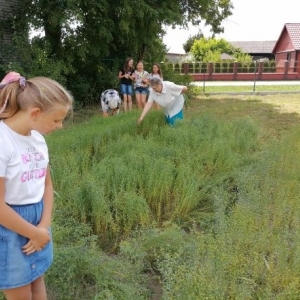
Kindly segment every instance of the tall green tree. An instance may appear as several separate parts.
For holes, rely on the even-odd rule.
[[[31,74],[37,72],[44,74],[50,73],[65,76],[67,82],[70,86],[75,84],[82,95],[77,95],[77,98],[85,94],[88,98],[92,98],[96,91],[108,86],[112,87],[112,81],[116,79],[117,69],[127,56],[132,56],[135,61],[142,59],[147,62],[161,61],[166,50],[162,40],[168,26],[178,26],[186,27],[190,24],[196,25],[202,22],[211,26],[213,32],[218,33],[224,31],[220,23],[231,14],[232,5],[230,0],[163,0],[35,0],[19,0],[20,10],[19,16],[23,18],[33,31],[44,33],[28,42],[28,48],[23,46],[18,49],[23,52],[22,56],[28,62],[26,71]]]
[[[45,34],[45,39],[50,46],[50,54],[65,55],[62,51],[62,46],[75,44],[81,56],[90,55],[107,55],[122,56],[130,54],[142,60],[153,43],[157,48],[157,42],[165,33],[166,26],[173,26],[177,25],[186,26],[190,23],[196,25],[202,22],[211,26],[213,32],[218,33],[224,31],[220,23],[231,14],[232,5],[230,0],[189,0],[167,0],[163,1],[158,0],[54,0],[25,0],[27,9],[26,14],[29,23],[37,30],[43,30]]]

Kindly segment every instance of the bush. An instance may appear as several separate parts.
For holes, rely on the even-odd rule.
[[[207,116],[180,124],[174,129],[164,125],[161,111],[153,111],[138,128],[135,124],[136,113],[120,115],[115,118],[106,119],[95,117],[87,123],[53,134],[49,140],[54,184],[58,195],[57,210],[65,211],[76,220],[91,225],[93,234],[101,236],[101,241],[113,245],[116,241],[129,235],[132,230],[146,227],[153,223],[160,224],[166,221],[184,222],[190,218],[190,214],[206,205],[211,191],[205,187],[217,185],[224,179],[221,174],[225,173],[229,175],[234,168],[243,163],[242,155],[255,151],[257,140],[257,129],[248,118],[228,124],[222,124],[213,118]]]

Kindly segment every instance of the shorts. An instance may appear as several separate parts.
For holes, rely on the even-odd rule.
[[[135,94],[141,94],[148,95],[149,91],[148,87],[136,87],[135,90]]]
[[[175,125],[175,121],[178,120],[182,120],[183,118],[183,110],[181,110],[181,111],[172,117],[166,116],[166,121],[169,125],[173,126]]]
[[[41,251],[37,251],[29,255],[24,254],[21,248],[28,242],[27,238],[16,233],[0,225],[0,290],[10,289],[20,287],[31,283],[43,275],[51,265],[53,260],[53,244],[51,240]],[[38,224],[41,218],[43,210],[43,200],[38,203],[23,205],[11,205],[10,207],[26,220],[34,225]]]
[[[121,84],[120,86],[120,90],[122,91],[120,91],[122,95],[131,95],[133,94],[133,90],[132,85]]]

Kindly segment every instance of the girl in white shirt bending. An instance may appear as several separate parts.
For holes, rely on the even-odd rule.
[[[169,125],[174,126],[176,119],[183,119],[183,114],[184,98],[182,94],[188,90],[186,86],[177,85],[172,82],[165,81],[161,81],[161,79],[157,77],[152,77],[150,80],[150,84],[151,88],[147,103],[146,104],[141,115],[138,120],[138,123],[142,122],[145,116],[150,110],[154,102],[158,103],[164,110],[164,113],[166,117],[166,121]]]

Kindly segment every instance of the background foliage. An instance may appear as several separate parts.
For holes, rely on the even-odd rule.
[[[188,2],[180,0],[157,1],[149,0],[130,1],[110,0],[33,0],[16,0],[10,12],[3,11],[0,16],[0,34],[7,32],[12,36],[12,44],[0,43],[0,75],[12,69],[20,72],[27,77],[41,75],[53,78],[64,84],[73,94],[80,106],[89,105],[97,102],[100,91],[109,88],[116,88],[118,84],[117,75],[120,68],[128,56],[133,57],[135,62],[142,59],[150,66],[155,62],[162,62],[166,52],[166,48],[162,41],[167,26],[185,26],[202,22],[211,27],[212,32],[223,32],[221,22],[231,14],[232,5],[229,0],[218,0],[213,2],[206,0],[193,0]],[[33,38],[32,32],[36,33]]]
[[[222,62],[221,54],[225,53],[232,56],[231,61],[246,62],[252,62],[252,57],[244,52],[239,48],[233,46],[228,42],[224,39],[209,38],[201,37],[202,38],[192,40],[194,41],[190,49],[190,53],[194,56],[192,57],[197,61],[206,62]]]

